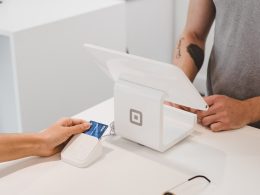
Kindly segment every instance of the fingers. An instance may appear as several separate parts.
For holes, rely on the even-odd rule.
[[[87,123],[86,122],[72,126],[66,128],[68,128],[71,135],[73,135],[81,133],[85,131],[90,128],[91,124],[90,126],[90,123]]]
[[[60,119],[58,122],[58,124],[63,126],[68,127],[84,123],[86,123],[86,121],[81,119],[69,118],[62,118],[64,119]]]
[[[204,97],[204,99],[209,106],[209,109],[206,111],[198,111],[197,113],[198,121],[204,126],[209,127],[212,131],[216,132],[218,131],[222,131],[224,127],[224,125],[221,121],[223,117],[222,118],[220,117],[224,114],[221,114],[223,110],[223,106],[220,100],[224,98],[224,96],[218,95],[211,95],[213,96]]]
[[[222,111],[223,111],[225,106],[224,106],[222,102],[221,102],[218,100],[222,97],[220,96],[214,95],[216,96],[211,96],[205,97],[208,99],[206,100],[209,106],[209,109],[206,111],[199,111],[197,112],[198,118],[202,119],[204,117],[211,115],[213,115]]]
[[[217,95],[211,95],[213,96],[208,96],[204,97],[204,99],[208,105],[209,106],[213,105],[217,97]]]
[[[208,116],[216,114],[218,109],[217,106],[218,105],[213,105],[206,111],[198,111],[197,114],[198,118],[201,119]]]
[[[190,108],[189,112],[196,114],[198,111],[197,109]]]
[[[90,123],[85,121],[86,120],[71,118],[64,118],[57,122],[58,126],[61,126],[65,128],[65,133],[66,137],[69,137],[73,135],[81,133],[85,131],[91,127]]]
[[[225,128],[223,123],[219,121],[218,120],[219,117],[216,115],[213,115],[206,117],[202,119],[199,123],[200,123],[204,126],[207,127],[214,132],[216,132],[223,131]]]
[[[71,126],[73,122],[71,118],[63,118],[61,119],[56,123],[62,126]]]
[[[222,123],[220,122],[216,122],[218,123],[214,123],[210,125],[210,129],[215,132],[223,131],[224,129],[224,127]]]
[[[73,118],[72,121],[72,126],[84,123],[87,123],[85,120]]]
[[[200,123],[204,126],[208,126],[213,123],[218,122],[219,116],[216,114],[212,115],[210,115],[205,117],[200,120]]]

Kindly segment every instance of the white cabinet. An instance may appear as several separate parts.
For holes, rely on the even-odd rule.
[[[117,0],[76,0],[72,1],[66,0],[5,0],[0,6],[0,131],[25,131],[40,130],[55,121],[60,117],[73,115],[111,96],[112,96],[112,81],[87,59],[85,51],[83,47],[83,43],[91,43],[119,50],[124,51],[126,47],[125,16],[125,2]]]

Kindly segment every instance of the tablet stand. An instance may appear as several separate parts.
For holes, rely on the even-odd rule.
[[[164,105],[164,102],[166,94],[159,90],[143,86],[119,79],[116,83],[114,91],[115,103],[115,129],[116,133],[127,139],[134,141],[158,151],[163,152],[165,151],[190,134],[196,121],[196,115],[182,110]]]
[[[196,115],[182,110],[164,105],[165,100],[184,106],[199,110],[208,110],[208,105],[181,69],[174,65],[156,61],[112,50],[89,44],[85,44],[85,47],[92,58],[106,74],[114,80],[115,84],[114,92],[115,102],[115,130],[117,134],[123,137],[162,152],[165,151],[178,142],[183,139],[191,133],[196,121]]]

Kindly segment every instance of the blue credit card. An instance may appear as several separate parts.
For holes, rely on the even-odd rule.
[[[108,127],[109,126],[101,123],[99,123],[95,121],[90,121],[91,126],[89,130],[85,131],[84,133],[88,135],[93,136],[99,139],[101,138],[105,131]]]

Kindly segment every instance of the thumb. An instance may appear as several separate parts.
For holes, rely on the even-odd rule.
[[[79,124],[69,127],[66,128],[70,129],[71,135],[73,135],[81,133],[85,131],[90,128],[90,123],[81,123],[83,124]]]
[[[216,97],[216,95],[210,95],[212,96],[208,96],[204,97],[204,99],[208,105],[208,106],[212,106],[214,104]]]

